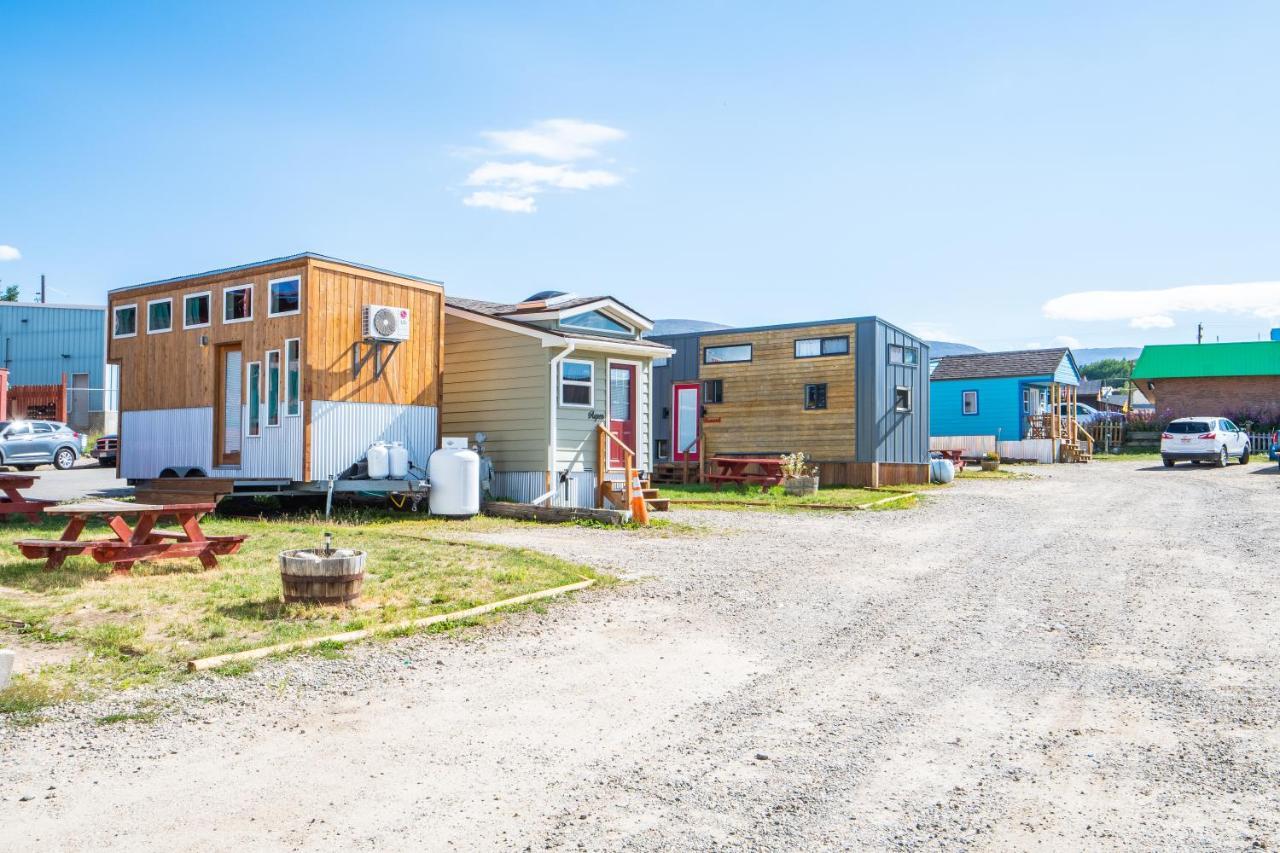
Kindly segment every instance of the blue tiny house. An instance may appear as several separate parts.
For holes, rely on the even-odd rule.
[[[1083,455],[1082,444],[1087,443],[1075,418],[1076,390],[1082,378],[1069,348],[1049,349],[947,356],[930,364],[931,411],[930,416],[931,448],[959,448],[972,455],[993,450],[1003,456],[1051,461],[1062,458],[1064,445],[1069,456]]]
[[[9,386],[55,386],[66,380],[66,420],[74,428],[86,431],[116,431],[118,419],[118,372],[106,364],[106,310],[104,306],[47,304],[41,303],[0,302],[0,344],[3,356],[0,366],[9,370]],[[24,416],[25,412],[15,412],[14,416]]]

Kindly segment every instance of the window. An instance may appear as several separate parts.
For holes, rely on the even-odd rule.
[[[11,438],[29,435],[33,432],[30,423],[18,422],[11,425],[4,434],[6,438]]]
[[[132,305],[115,307],[113,314],[113,337],[118,339],[136,336],[137,328],[137,305]]]
[[[285,362],[286,380],[285,385],[286,399],[285,416],[297,416],[301,414],[300,399],[300,339],[287,339],[285,345]]]
[[[268,283],[269,291],[268,317],[296,314],[300,312],[300,277],[291,277],[289,278],[273,280]]]
[[[147,303],[147,333],[152,334],[169,332],[172,328],[172,298],[152,300]]]
[[[719,379],[713,379],[703,381],[703,402],[708,404],[713,403],[718,404],[723,402],[723,380]]]
[[[918,350],[914,347],[898,345],[889,345],[889,363],[893,364],[915,366],[918,362]]]
[[[827,409],[827,383],[821,383],[819,384],[809,384],[805,385],[805,398],[804,409],[809,410]]]
[[[32,422],[32,428],[33,432],[39,434],[47,434],[55,432],[54,426],[46,422]]]
[[[669,358],[665,357],[660,358],[656,358],[652,360],[652,366],[655,368],[666,367],[669,363]]]
[[[281,371],[279,350],[269,350],[266,355],[266,407],[267,411],[266,422],[267,427],[278,427],[280,423],[280,377]]]
[[[962,415],[978,415],[978,393],[976,390],[962,391]]]
[[[655,443],[655,456],[660,459],[665,459],[669,457],[669,439],[657,439]]]
[[[797,339],[794,345],[794,354],[796,358],[807,358],[837,355],[845,355],[849,353],[849,340],[848,336],[836,337]]]
[[[206,291],[201,293],[189,294],[184,297],[184,329],[202,328],[210,325],[211,314],[210,309],[211,293]]]
[[[1031,389],[1024,388],[1022,392],[1022,410],[1024,414],[1030,414],[1030,399]]]
[[[247,369],[248,421],[246,434],[250,437],[258,437],[261,433],[261,362],[250,362]]]
[[[224,289],[223,294],[224,301],[223,322],[227,323],[244,322],[252,319],[252,285],[244,285],[236,287]]]
[[[562,406],[589,408],[593,406],[594,372],[594,363],[587,361],[574,361],[566,360],[561,363],[560,374],[561,378],[560,401]]]
[[[1175,421],[1168,424],[1164,431],[1171,434],[1197,434],[1207,432],[1212,429],[1211,422],[1205,421]]]
[[[894,399],[895,403],[895,411],[900,412],[908,412],[912,411],[912,396],[910,388],[903,386],[897,386],[895,389]]]
[[[633,334],[633,329],[617,321],[600,311],[590,311],[561,319],[560,325],[614,333]]]
[[[750,362],[752,358],[752,344],[741,344],[733,345],[706,347],[704,351],[704,363],[709,364],[721,363]]]

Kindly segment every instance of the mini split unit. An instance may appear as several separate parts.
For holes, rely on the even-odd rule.
[[[370,304],[363,307],[362,320],[363,339],[367,341],[377,341],[398,342],[409,340],[410,314],[407,308]]]

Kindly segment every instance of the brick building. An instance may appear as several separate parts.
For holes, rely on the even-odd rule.
[[[1148,346],[1144,348],[1133,370],[1134,384],[1150,399],[1161,416],[1178,417],[1205,415],[1221,415],[1235,419],[1257,421],[1280,412],[1280,339],[1271,341]]]

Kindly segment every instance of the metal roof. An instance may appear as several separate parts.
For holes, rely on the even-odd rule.
[[[1161,345],[1147,345],[1142,351],[1133,371],[1133,378],[1150,379],[1164,378],[1280,375],[1280,342],[1272,341]]]
[[[341,264],[354,268],[440,286],[442,282],[417,276],[397,272],[307,251],[291,255],[197,273],[121,287],[110,290],[109,294],[161,285],[177,283],[188,280],[243,271],[306,259],[311,259]]]
[[[1066,347],[1047,349],[984,353],[945,356],[937,360],[936,366],[929,375],[932,380],[942,380],[1053,375],[1069,351]]]

